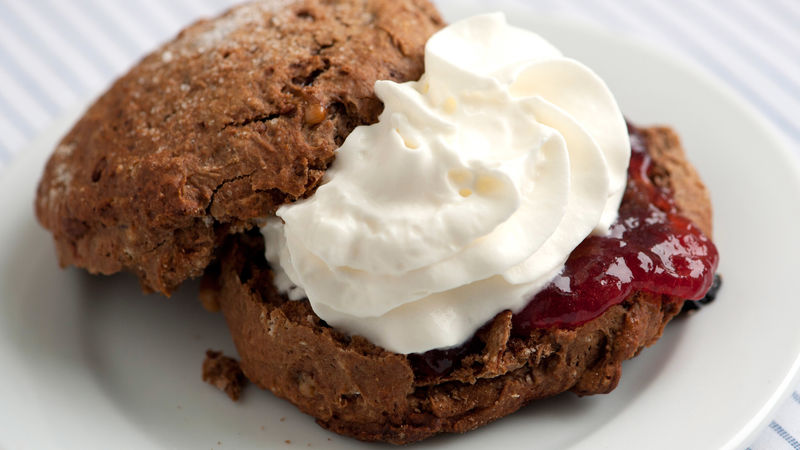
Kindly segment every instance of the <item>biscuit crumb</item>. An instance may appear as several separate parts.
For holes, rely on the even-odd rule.
[[[224,392],[234,401],[239,399],[243,387],[247,382],[237,360],[225,356],[220,352],[207,350],[205,359],[202,368],[202,380],[216,387]]]

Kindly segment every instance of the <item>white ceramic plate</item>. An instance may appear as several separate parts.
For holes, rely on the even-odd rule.
[[[800,240],[795,228],[800,219],[800,169],[770,126],[714,79],[661,51],[584,26],[541,19],[527,8],[498,3],[514,23],[539,31],[568,54],[594,67],[611,86],[628,117],[640,124],[667,123],[680,132],[690,156],[711,188],[715,209],[716,232],[725,284],[717,302],[692,318],[673,321],[658,344],[626,364],[619,388],[609,395],[581,398],[568,394],[534,404],[511,416],[467,435],[438,437],[423,443],[419,448],[669,448],[719,448],[746,445],[795,378],[800,352],[799,304],[795,286]],[[49,150],[77,116],[77,111],[52,126],[0,178],[0,360],[0,448],[289,448],[294,447],[335,448],[376,448],[324,431],[289,404],[251,386],[237,405],[200,380],[200,365],[207,347],[235,353],[221,316],[206,313],[194,298],[196,284],[187,284],[172,299],[142,295],[133,276],[92,277],[77,269],[59,270],[49,235],[34,222],[32,207],[35,186]],[[450,21],[480,11],[480,7],[464,0],[439,2]]]

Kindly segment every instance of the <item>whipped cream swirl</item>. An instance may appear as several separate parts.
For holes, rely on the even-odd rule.
[[[316,313],[331,325],[351,334],[358,334],[391,351],[409,353],[459,345],[501,310],[519,310],[558,273],[572,250],[592,232],[605,233],[615,218],[624,191],[630,148],[625,121],[605,82],[584,65],[566,57],[536,34],[507,25],[503,14],[489,14],[460,21],[435,34],[426,45],[426,72],[418,82],[377,81],[374,91],[386,106],[377,124],[356,128],[340,148],[322,186],[309,198],[281,208],[262,230],[266,240],[267,258],[276,272],[276,285],[293,299],[307,297]]]

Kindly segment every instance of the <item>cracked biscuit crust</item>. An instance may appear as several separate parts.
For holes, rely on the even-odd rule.
[[[250,228],[282,204],[310,194],[333,159],[335,150],[356,126],[374,122],[383,107],[372,91],[377,79],[415,80],[423,73],[423,51],[426,40],[444,24],[428,0],[268,0],[241,5],[212,20],[198,22],[181,32],[177,38],[145,58],[96,101],[56,148],[47,165],[38,188],[35,206],[38,220],[53,233],[61,264],[81,266],[94,273],[109,274],[128,269],[139,276],[143,289],[167,294],[185,279],[201,275],[224,236]]]
[[[420,372],[406,355],[389,352],[358,336],[350,337],[326,325],[312,310],[308,301],[287,301],[273,286],[271,272],[263,256],[263,239],[257,234],[239,236],[221,258],[221,274],[210,273],[219,292],[211,293],[224,314],[240,357],[242,371],[252,382],[288,400],[327,429],[363,440],[405,444],[445,432],[465,432],[507,415],[534,400],[570,391],[580,395],[607,393],[616,387],[622,373],[622,363],[659,339],[666,324],[681,310],[681,299],[639,291],[595,319],[574,328],[537,329],[524,338],[511,335],[511,312],[503,311],[476,334],[481,345],[463,356],[452,372],[437,376]],[[653,181],[671,190],[680,212],[711,237],[711,206],[708,192],[693,167],[688,163],[676,134],[667,127],[639,128],[635,138],[642,139],[653,160]]]

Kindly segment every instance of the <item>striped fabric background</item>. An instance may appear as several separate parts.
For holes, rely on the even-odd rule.
[[[0,0],[0,176],[3,167],[54,119],[70,108],[96,95],[140,57],[193,20],[219,12],[236,0]],[[727,83],[781,131],[800,157],[800,0],[641,0],[624,2],[616,0],[509,0],[526,3],[546,14],[556,14],[595,23],[682,53]],[[752,444],[751,449],[800,449],[800,389],[799,385]]]

